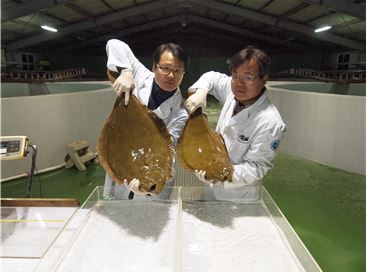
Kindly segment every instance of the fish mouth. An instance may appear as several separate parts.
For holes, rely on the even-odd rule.
[[[227,173],[222,176],[223,178],[223,180],[221,181],[226,182],[224,181],[232,182],[232,173]]]

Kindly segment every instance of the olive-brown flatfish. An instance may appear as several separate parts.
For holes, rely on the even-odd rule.
[[[191,114],[182,133],[177,146],[177,157],[185,169],[194,170],[202,170],[206,171],[206,179],[213,179],[221,181],[227,181],[231,182],[233,169],[229,156],[222,137],[219,133],[213,131],[209,125],[206,116],[202,113],[202,109],[198,108],[195,112]]]
[[[174,176],[173,169],[174,153],[172,140],[168,131],[163,121],[155,114],[144,105],[132,94],[127,106],[124,105],[124,94],[117,97],[112,111],[102,127],[97,144],[97,148],[101,164],[105,170],[112,178],[115,182],[119,184],[123,183],[125,178],[129,182],[134,178],[140,179],[140,189],[157,194],[161,192],[166,182]],[[108,70],[108,75],[111,82],[114,82],[119,74]]]

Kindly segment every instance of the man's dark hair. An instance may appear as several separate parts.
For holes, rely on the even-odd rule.
[[[186,69],[189,61],[187,55],[181,46],[178,45],[173,43],[166,43],[161,45],[160,45],[154,50],[153,55],[153,64],[155,65],[159,64],[160,58],[164,51],[168,51],[170,52],[184,64],[184,69]]]
[[[259,76],[261,77],[269,73],[271,62],[271,60],[269,56],[263,51],[252,46],[249,46],[241,50],[232,57],[230,63],[230,70],[231,72],[236,69],[245,62],[251,60],[251,59],[255,59],[259,67]]]

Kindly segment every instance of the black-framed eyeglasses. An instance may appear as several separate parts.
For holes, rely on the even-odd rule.
[[[241,75],[231,74],[231,76],[232,80],[237,81],[242,81],[251,83],[252,82],[257,78],[259,77],[251,74],[243,75]]]
[[[166,66],[162,66],[158,64],[156,66],[165,74],[167,75],[171,73],[172,72],[174,76],[181,76],[186,72],[182,69],[174,69],[170,67]]]

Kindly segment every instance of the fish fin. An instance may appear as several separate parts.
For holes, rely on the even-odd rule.
[[[108,124],[105,122],[102,128],[98,139],[96,148],[97,148],[98,155],[99,161],[101,165],[105,170],[110,177],[118,184],[122,184],[124,181],[115,174],[113,170],[110,166],[109,163],[106,158],[108,158],[107,154],[106,153],[106,148],[103,148],[107,145],[106,144],[104,139],[106,139],[105,130],[105,126]]]
[[[185,147],[183,143],[183,140],[185,133],[184,133],[189,123],[196,117],[203,114],[202,112],[202,108],[201,107],[197,109],[192,113],[191,113],[182,131],[180,138],[178,139],[176,151],[177,157],[181,165],[184,169],[188,171],[192,171],[197,170],[190,167],[188,165],[188,164],[185,159],[184,153],[184,149]]]
[[[120,74],[118,72],[112,71],[108,69],[107,70],[108,79],[112,82],[110,83],[114,83],[117,78],[117,76],[118,78]]]

